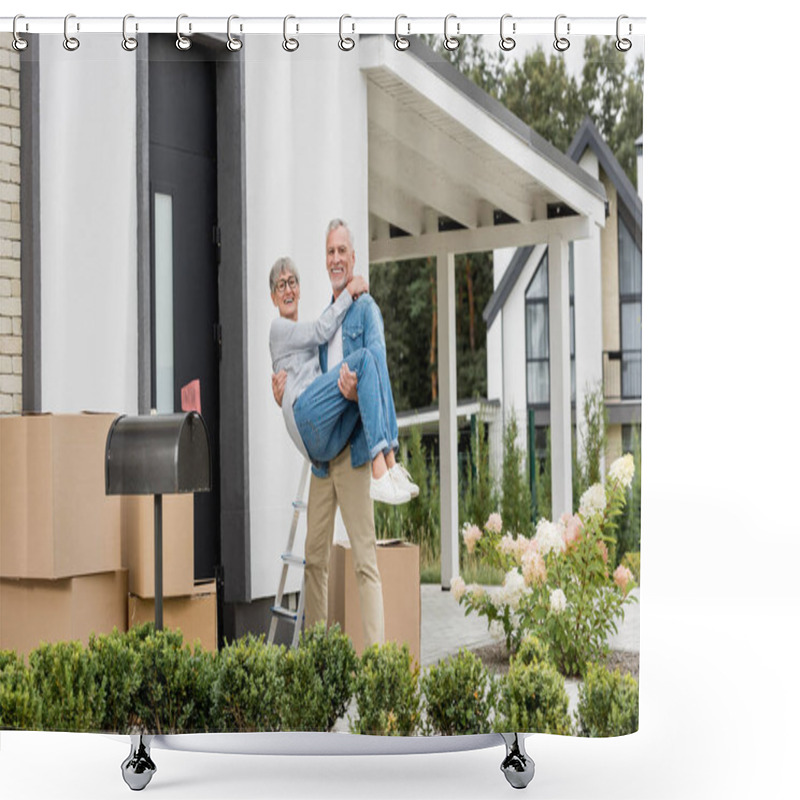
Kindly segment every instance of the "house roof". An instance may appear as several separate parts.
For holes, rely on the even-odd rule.
[[[577,165],[587,148],[591,148],[597,157],[600,165],[616,189],[619,201],[629,213],[636,229],[633,233],[637,239],[641,240],[642,216],[642,201],[636,190],[591,119],[587,116],[582,123],[565,154]],[[520,247],[516,251],[495,291],[484,308],[483,316],[489,328],[503,306],[516,283],[532,252],[533,247]]]
[[[556,230],[574,239],[586,235],[592,222],[603,225],[606,193],[603,185],[458,71],[453,65],[415,38],[408,52],[395,51],[392,37],[367,36],[359,49],[360,67],[367,83],[368,181],[371,262],[517,246],[544,241]],[[556,218],[547,211],[555,206],[572,208],[574,215]]]
[[[642,201],[635,188],[592,121],[587,115],[567,150],[567,155],[577,163],[583,155],[587,147],[591,148],[597,157],[601,167],[616,188],[619,200],[624,204],[632,216],[640,233],[642,224]]]

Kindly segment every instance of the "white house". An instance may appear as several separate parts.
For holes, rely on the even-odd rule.
[[[301,269],[303,318],[313,318],[328,301],[330,289],[324,266],[324,231],[331,217],[344,217],[353,229],[358,271],[391,260],[433,255],[438,262],[439,359],[443,585],[458,571],[456,443],[454,254],[526,246],[536,258],[549,251],[550,423],[561,469],[554,483],[568,496],[569,454],[569,252],[575,241],[577,286],[599,294],[599,243],[610,199],[599,168],[588,170],[554,148],[422,43],[398,53],[391,38],[363,35],[349,54],[338,50],[334,36],[303,37],[298,51],[284,52],[279,37],[248,36],[241,52],[228,52],[224,37],[196,35],[191,51],[178,52],[173,35],[140,36],[136,52],[122,50],[118,35],[85,35],[77,52],[66,52],[59,36],[32,36],[20,64],[21,146],[22,408],[62,412],[96,409],[133,414],[178,410],[181,386],[200,379],[202,410],[212,434],[215,491],[196,507],[195,575],[221,577],[224,635],[265,629],[302,464],[271,395],[268,331],[275,312],[268,296],[267,273],[275,258],[289,253]],[[525,397],[508,372],[513,359],[523,375],[522,334],[498,350],[509,363],[499,372],[504,402],[524,403]],[[595,343],[582,376],[600,376],[603,349]],[[492,337],[510,333],[512,314],[503,303],[502,324],[492,323]],[[578,334],[594,343],[599,327]]]
[[[551,254],[546,243],[494,251],[495,291],[484,311],[487,327],[488,397],[500,401],[505,421],[512,413],[516,415],[520,438],[532,465],[536,449],[542,451],[548,426],[556,438],[554,407],[563,407],[568,397],[575,425],[583,426],[583,398],[587,392],[601,386],[609,420],[608,453],[615,456],[632,447],[633,432],[641,424],[642,199],[588,117],[577,132],[566,154],[603,185],[607,198],[605,227],[596,226],[586,238],[572,242],[569,249],[569,357],[571,378],[565,375],[566,352],[562,351],[564,321],[553,313],[554,298],[563,304],[562,287],[554,285]],[[553,454],[553,513],[557,515],[570,507],[571,492],[558,490],[558,481],[571,486],[570,465],[561,461],[555,446]],[[637,142],[639,178],[642,170],[642,137]]]

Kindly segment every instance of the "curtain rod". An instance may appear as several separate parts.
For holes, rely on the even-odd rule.
[[[293,34],[381,34],[406,36],[417,34],[445,34],[453,36],[501,33],[501,17],[461,17],[449,15],[446,22],[444,17],[422,17],[401,15],[397,17],[366,17],[346,15],[340,17],[310,17],[300,16],[278,17],[208,17],[181,15],[179,19],[168,17],[140,17],[128,15],[125,27],[130,36],[139,33],[200,33],[271,34],[283,35],[287,29]],[[559,36],[581,35],[636,36],[645,34],[645,17],[572,17],[565,15],[554,17],[516,17],[504,15],[502,24],[504,36],[520,36],[540,34],[553,35],[557,28]],[[41,34],[64,34],[67,24],[71,33],[122,33],[123,17],[82,17],[78,15],[63,17],[40,17],[19,15],[15,17],[0,17],[0,31]]]

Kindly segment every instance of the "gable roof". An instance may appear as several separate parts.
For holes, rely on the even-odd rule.
[[[618,199],[636,228],[632,232],[637,241],[641,241],[642,217],[642,201],[633,185],[591,119],[586,116],[565,154],[577,164],[587,149],[591,148],[597,157],[601,167],[617,190]],[[517,249],[498,286],[484,308],[483,315],[488,329],[491,325],[508,298],[531,254],[533,247],[522,247]]]

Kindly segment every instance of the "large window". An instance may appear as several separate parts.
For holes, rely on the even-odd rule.
[[[549,261],[547,252],[545,252],[526,291],[526,364],[527,398],[529,407],[547,407],[550,402],[549,350],[549,292],[548,283]],[[569,251],[569,297],[571,400],[575,401],[575,352],[574,285],[573,246],[570,242]]]
[[[621,334],[621,394],[623,399],[641,398],[642,290],[642,253],[628,227],[620,215],[618,225],[619,235],[620,328]]]

